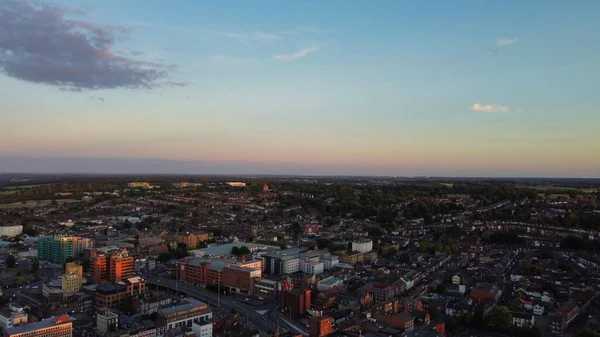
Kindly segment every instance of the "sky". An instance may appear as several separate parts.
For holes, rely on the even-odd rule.
[[[505,1],[472,0],[452,1],[161,1],[157,0],[47,1],[0,0],[0,172],[27,172],[299,174],[347,175],[452,176],[600,177],[600,19],[600,1],[587,0]]]

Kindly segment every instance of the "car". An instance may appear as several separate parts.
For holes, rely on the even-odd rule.
[[[259,300],[264,300],[264,298],[262,297],[258,297]]]

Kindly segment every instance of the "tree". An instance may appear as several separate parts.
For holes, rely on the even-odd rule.
[[[446,329],[450,332],[451,332],[455,331],[458,327],[459,324],[455,318],[450,316],[450,317],[447,318],[445,322],[446,326]]]
[[[529,335],[533,337],[540,337],[541,335],[541,330],[538,325],[533,325],[533,326],[530,331],[530,333]]]
[[[490,316],[490,325],[496,330],[504,332],[509,330],[512,324],[511,323],[512,318],[509,309],[505,306],[497,306],[492,309]]]
[[[32,274],[36,274],[38,272],[39,268],[39,262],[36,258],[36,260],[34,260],[31,266],[31,272]]]
[[[23,228],[23,229],[22,233],[27,235],[30,236],[36,236],[38,235],[38,231],[31,225],[25,225]]]
[[[119,308],[122,312],[128,315],[133,315],[135,312],[135,308],[133,298],[132,296],[126,296],[122,301]]]
[[[7,268],[14,268],[16,265],[16,260],[14,256],[12,255],[8,255],[6,258],[6,264]]]
[[[435,288],[434,292],[440,294],[444,293],[446,290],[446,288],[444,284],[440,284]]]

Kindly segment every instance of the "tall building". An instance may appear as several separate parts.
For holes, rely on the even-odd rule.
[[[373,244],[372,240],[366,239],[360,239],[362,240],[352,242],[352,251],[355,252],[365,253],[369,252],[373,250]]]
[[[66,299],[72,296],[81,290],[83,274],[82,267],[72,262],[65,264],[65,272],[62,276],[62,287],[64,299]]]
[[[134,258],[129,256],[127,250],[123,250],[110,256],[109,263],[109,281],[115,283],[125,279],[133,277],[134,267]]]
[[[86,249],[89,249],[94,248],[95,244],[94,240],[90,238],[83,238],[79,237],[77,241],[77,254],[79,254],[79,255],[83,254]]]
[[[49,261],[53,263],[64,264],[69,259],[75,257],[77,250],[77,244],[78,238],[76,237],[50,236],[40,237],[38,244],[38,260],[43,261]]]
[[[103,254],[95,255],[90,258],[91,281],[96,284],[101,283],[108,280],[108,270],[109,272],[108,263],[108,257]]]
[[[309,318],[309,337],[323,337],[328,335],[333,332],[332,323],[332,317],[323,317],[321,311],[316,311],[314,317]]]
[[[139,277],[132,277],[116,284],[104,283],[97,286],[95,294],[95,306],[97,310],[110,309],[118,308],[123,300],[128,297],[145,294],[147,291],[146,281]]]
[[[57,317],[51,317],[45,320],[33,323],[27,324],[5,329],[3,336],[6,337],[72,337],[73,333],[73,326],[68,315],[65,315]]]

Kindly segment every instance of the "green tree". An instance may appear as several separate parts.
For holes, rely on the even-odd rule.
[[[541,335],[541,330],[538,325],[534,325],[530,330],[530,334],[528,334],[532,337],[540,337]]]
[[[132,296],[126,296],[122,301],[119,308],[122,312],[128,315],[133,315],[135,312],[135,308],[133,298]]]
[[[509,330],[511,326],[511,322],[512,318],[509,309],[505,306],[497,306],[492,309],[490,316],[490,325],[496,330],[504,332]]]
[[[39,268],[39,262],[36,258],[36,260],[34,260],[31,266],[31,272],[32,274],[36,274],[38,272]]]
[[[453,332],[454,331],[458,328],[459,324],[455,318],[453,317],[448,317],[445,322],[446,326],[446,328],[449,332]]]
[[[6,264],[7,268],[14,268],[16,265],[16,260],[14,256],[12,255],[8,255],[6,258]]]

